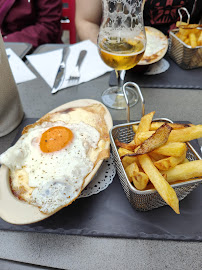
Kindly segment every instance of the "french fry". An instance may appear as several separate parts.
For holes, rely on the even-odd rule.
[[[178,21],[176,23],[176,27],[179,27],[183,25],[187,25],[189,23]]]
[[[167,123],[170,126],[175,130],[176,129],[180,129],[188,127],[195,126],[192,124],[188,124],[172,123]],[[151,131],[155,131],[156,130],[161,126],[164,124],[165,124],[165,122],[152,122],[150,128]],[[138,128],[138,125],[133,125],[132,127],[134,132],[136,133]]]
[[[194,126],[183,129],[176,130],[172,130],[169,136],[168,141],[169,142],[186,142],[192,140],[197,139],[201,137],[202,137],[202,125],[198,125]]]
[[[161,154],[157,153],[156,153],[153,151],[149,153],[148,154],[152,160],[154,162],[165,158],[167,157]]]
[[[182,129],[176,130],[172,130],[169,136],[168,141],[169,142],[185,142],[202,137],[202,125],[195,125],[197,126],[193,126]],[[147,139],[154,134],[154,131],[149,131],[145,132],[142,132],[138,134],[137,135],[138,139],[140,142],[144,142]]]
[[[180,213],[179,210],[179,201],[176,194],[174,190],[165,179],[154,165],[150,158],[147,154],[142,155],[138,156],[138,159],[143,169],[148,176],[150,180],[154,186],[157,191],[167,204],[178,214]]]
[[[184,42],[186,44],[190,46],[191,45],[189,37],[185,39]]]
[[[125,171],[127,175],[130,182],[134,181],[133,180],[132,177],[134,176],[134,172],[139,172],[139,170],[138,166],[136,162],[131,163],[129,166],[126,167]]]
[[[189,44],[190,42],[189,41],[189,37],[188,39],[186,35],[179,35],[179,37],[184,43]]]
[[[169,142],[160,147],[154,150],[153,152],[159,154],[167,156],[171,156],[178,157],[184,155],[182,154],[186,151],[186,147],[187,148],[185,143],[177,142]]]
[[[169,125],[165,124],[161,126],[160,126],[153,135],[142,143],[135,153],[136,155],[143,154],[150,152],[155,149],[160,147],[161,145],[165,144],[168,139],[170,133],[172,129]]]
[[[132,163],[137,162],[139,163],[138,159],[136,158],[138,157],[129,157],[127,156],[125,157],[121,160],[123,165],[124,169]]]
[[[127,154],[131,154],[134,152],[132,151],[131,151],[125,148],[121,147],[118,149],[118,152],[120,157],[123,156]]]
[[[156,131],[151,137],[146,140],[137,148],[135,150],[133,154],[125,154],[128,156],[135,156],[148,153],[149,152],[150,152],[164,144],[168,139],[170,133],[172,129],[169,125],[165,124],[156,130]]]
[[[140,141],[138,140],[136,135],[141,132],[145,131],[149,131],[150,130],[150,126],[152,121],[152,119],[155,113],[155,111],[154,111],[150,113],[145,115],[142,117],[140,122],[138,126],[138,128],[134,137],[134,141],[136,145],[138,145],[142,142],[138,142]]]
[[[169,170],[162,173],[167,174],[167,180],[170,184],[171,183],[178,181],[186,180],[197,177],[201,177],[202,175],[202,160],[197,160],[189,162],[181,164],[180,164]]]
[[[122,160],[122,162],[124,169],[129,165],[132,163],[137,161],[137,158],[135,157],[124,157]],[[129,153],[131,153],[132,155],[133,152],[127,149],[120,147],[118,150],[119,155],[120,157],[125,155]]]
[[[142,132],[137,134],[137,139],[142,143],[147,139],[152,136],[155,132],[156,131],[145,131],[147,132]]]
[[[202,32],[201,30],[198,38],[198,46],[202,46]]]
[[[200,28],[202,25],[196,24],[188,24],[184,25],[181,25],[180,28],[183,29],[193,29]]]
[[[149,179],[147,175],[148,174],[143,173],[145,172],[140,172],[134,171],[132,179],[134,186],[139,190],[144,190],[146,187],[149,181]]]
[[[154,162],[154,165],[161,171],[169,170],[170,169],[181,163],[185,158],[186,156],[186,148],[184,152],[181,156],[177,157],[170,157]]]
[[[190,33],[189,36],[190,43],[192,48],[195,48],[197,46],[197,42],[196,35],[194,33]]]
[[[190,162],[187,158],[185,158],[182,163],[182,164]]]
[[[188,36],[190,32],[190,30],[189,29],[185,29],[181,27],[179,29],[179,33],[183,36]]]
[[[130,143],[126,143],[120,142],[118,139],[116,140],[115,141],[116,146],[127,149],[128,150],[133,151],[136,147],[134,140],[133,139]]]
[[[184,42],[186,39],[187,38],[186,35],[183,35],[179,32],[178,31],[175,35]]]
[[[172,123],[166,123],[171,127],[175,130],[176,129],[180,129],[190,127],[194,125],[192,124],[188,124]],[[151,125],[150,130],[153,130],[154,131],[158,129],[158,128],[164,124],[165,124],[165,122],[152,122]]]
[[[147,175],[143,172],[141,172],[140,173],[139,168],[136,162],[132,162],[129,166],[126,167],[125,171],[130,182],[133,182],[134,186],[139,190],[144,190],[146,187],[148,183],[149,179]]]
[[[133,132],[136,133],[138,129],[138,124],[136,124],[132,126]]]

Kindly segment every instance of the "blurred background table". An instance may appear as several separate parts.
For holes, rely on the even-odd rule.
[[[202,260],[201,256],[202,242],[171,241],[109,238],[49,234],[21,232],[12,232],[0,231],[0,258],[4,260],[0,261],[1,269],[44,269],[42,266],[52,267],[62,269],[113,269],[125,269],[129,270],[140,269],[153,269],[157,270],[168,269],[202,269]],[[26,118],[39,118],[51,110],[60,105],[76,99],[89,98],[101,101],[101,94],[108,86],[110,73],[86,83],[59,91],[56,95],[51,95],[51,89],[32,67],[28,64],[29,68],[37,75],[37,79],[17,85],[19,90]],[[155,117],[166,117],[174,121],[189,121],[195,124],[202,123],[202,115],[201,111],[202,97],[202,90],[193,90],[142,88],[142,92],[146,102],[146,113],[155,110],[156,112]],[[19,130],[17,129],[8,135],[0,139],[0,153],[6,150],[10,145]],[[113,120],[126,120],[126,114],[125,110],[117,110],[109,109],[112,116]],[[131,108],[131,119],[134,120],[141,118],[141,106],[140,101],[135,106]],[[51,49],[61,48],[61,45],[46,45],[36,51],[38,52],[47,51]],[[31,264],[40,265],[40,267],[34,268],[34,266],[15,263],[15,262],[5,261],[9,260]],[[202,139],[200,139],[198,144],[202,145]]]
[[[12,49],[22,60],[24,57],[24,56],[31,52],[32,48],[32,45],[28,43],[14,42],[4,42],[6,50],[8,48]]]

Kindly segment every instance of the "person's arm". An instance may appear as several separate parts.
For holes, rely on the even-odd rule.
[[[9,34],[4,37],[4,41],[9,42],[27,42],[33,45],[34,48],[38,47],[40,44],[49,43],[57,43],[61,42],[61,23],[60,23],[62,11],[62,4],[61,0],[37,0],[36,3],[37,11],[36,9],[37,15],[37,19],[34,25],[30,25],[26,27],[19,31]]]
[[[79,39],[82,40],[90,39],[92,42],[97,43],[97,38],[99,30],[99,27],[101,23],[102,13],[102,1],[100,0],[76,0],[76,18],[75,20],[77,32]]]

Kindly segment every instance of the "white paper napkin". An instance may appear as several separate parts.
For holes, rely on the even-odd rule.
[[[6,48],[6,54],[8,55],[8,59],[12,73],[13,73],[14,81],[15,79],[16,84],[24,82],[35,79],[36,77],[26,65],[15,53],[12,49],[8,48],[7,50]]]
[[[105,64],[100,57],[98,52],[97,45],[88,40],[70,46],[70,52],[67,59],[66,64],[65,78],[63,83],[58,91],[73,85],[78,84],[89,81],[102,75],[112,70],[112,69]],[[43,78],[48,84],[52,89],[53,87],[56,76],[62,57],[62,49],[57,50],[50,52],[26,56],[28,60]],[[85,57],[80,70],[81,74],[80,79],[78,83],[70,83],[68,79],[69,79],[71,73],[75,67],[79,54],[82,49],[87,51],[86,57]]]

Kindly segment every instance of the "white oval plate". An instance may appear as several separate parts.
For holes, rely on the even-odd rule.
[[[44,214],[39,211],[38,207],[29,204],[16,198],[13,194],[10,187],[9,178],[9,170],[6,166],[2,165],[0,169],[0,217],[4,220],[9,223],[21,225],[26,224],[34,223],[42,220],[47,218],[53,214]],[[67,103],[56,108],[49,113],[55,112],[59,110],[62,110],[75,107],[83,107],[91,105],[96,103],[101,105],[105,108],[106,112],[105,116],[105,120],[109,131],[113,126],[113,122],[110,114],[107,108],[101,103],[95,100],[87,99],[80,99]],[[83,189],[88,185],[102,164],[103,160],[100,160],[96,165],[92,171],[86,178],[84,184]],[[110,142],[106,145],[106,149],[110,148]]]

